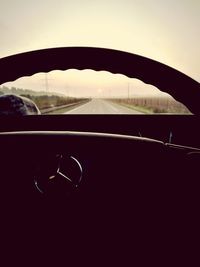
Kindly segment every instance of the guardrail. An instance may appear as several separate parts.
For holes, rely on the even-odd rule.
[[[41,114],[47,114],[51,112],[65,108],[71,107],[82,104],[86,103],[90,101],[90,99],[86,99],[84,100],[83,100],[76,102],[64,105],[57,106],[44,109],[42,109],[40,110]]]

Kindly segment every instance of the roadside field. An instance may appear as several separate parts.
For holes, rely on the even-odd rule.
[[[111,101],[128,107],[142,112],[151,114],[156,113],[162,113],[183,114],[191,114],[190,112],[184,105],[170,97],[136,97],[134,98],[129,98],[131,99],[125,98],[113,98],[109,100]]]

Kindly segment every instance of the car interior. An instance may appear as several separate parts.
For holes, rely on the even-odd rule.
[[[155,86],[186,106],[194,115],[33,115],[29,116],[15,115],[0,115],[1,209],[3,215],[1,221],[2,226],[15,248],[19,246],[17,240],[24,240],[24,252],[32,244],[39,244],[34,248],[37,254],[47,246],[55,248],[63,243],[78,255],[85,250],[90,254],[107,249],[107,254],[131,251],[135,254],[137,250],[151,250],[155,254],[172,251],[176,254],[178,248],[186,249],[193,246],[198,239],[199,221],[199,192],[200,134],[199,122],[200,106],[200,84],[188,76],[168,66],[148,58],[126,52],[116,50],[90,47],[63,47],[27,52],[6,57],[0,59],[0,84],[40,72],[47,72],[55,70],[80,69],[104,70],[114,73],[119,73]]]

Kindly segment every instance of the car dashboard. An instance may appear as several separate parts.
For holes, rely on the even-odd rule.
[[[200,157],[199,141],[197,128],[198,118],[191,116],[41,116],[9,117],[1,117],[0,145],[1,149],[0,159],[1,165],[1,205],[2,219],[1,224],[6,233],[5,241],[12,240],[16,250],[30,251],[24,244],[29,244],[33,253],[36,249],[38,255],[51,250],[53,244],[58,244],[59,249],[67,249],[68,253],[85,253],[89,250],[93,255],[100,249],[111,251],[127,252],[135,245],[137,250],[151,247],[160,253],[170,244],[170,250],[174,250],[177,245],[184,247],[192,240],[198,228],[198,217],[196,211],[199,206],[199,180],[198,176]],[[18,240],[22,241],[22,246],[18,244]],[[159,249],[158,244],[164,244]]]
[[[64,70],[72,68],[81,69],[107,70],[113,73],[120,73],[132,78],[136,78],[153,85],[170,94],[189,108],[195,115],[36,115],[24,116],[20,115],[0,116],[0,186],[1,228],[6,234],[2,244],[15,247],[12,251],[23,251],[23,255],[30,249],[34,255],[43,254],[44,250],[53,253],[58,248],[64,250],[66,256],[74,252],[79,256],[83,253],[89,255],[107,250],[109,255],[114,251],[114,256],[138,250],[148,252],[154,251],[154,257],[162,253],[166,255],[176,253],[178,248],[183,253],[189,246],[195,249],[195,244],[200,241],[197,234],[199,227],[199,174],[200,153],[199,102],[199,83],[185,75],[163,64],[132,54],[97,48],[56,48],[20,54],[1,59],[0,68],[3,74],[0,83],[11,81],[23,76],[29,76],[39,72],[48,72],[55,69]]]

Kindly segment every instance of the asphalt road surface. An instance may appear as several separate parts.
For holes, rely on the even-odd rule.
[[[64,113],[65,114],[142,114],[142,113],[133,109],[130,109],[128,108],[112,102],[100,99],[92,99],[92,100],[86,103],[69,111]]]

